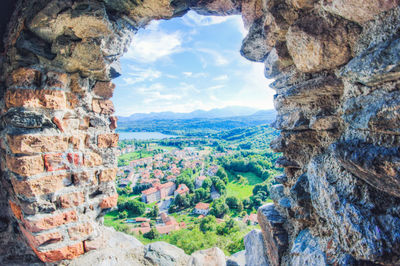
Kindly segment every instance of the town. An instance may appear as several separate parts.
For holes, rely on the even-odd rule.
[[[218,238],[224,238],[228,247],[223,250],[227,253],[232,253],[239,248],[243,236],[253,228],[257,228],[258,224],[256,209],[264,203],[269,201],[268,194],[268,188],[271,184],[272,176],[279,174],[279,169],[275,168],[272,162],[276,159],[268,153],[262,155],[254,151],[252,155],[242,156],[249,151],[241,151],[237,146],[229,144],[222,145],[212,140],[205,140],[199,141],[184,138],[180,140],[168,141],[122,141],[118,147],[119,157],[116,183],[119,196],[117,209],[105,215],[105,224],[113,227],[120,231],[132,234],[143,242],[162,240],[178,245],[175,241],[179,241],[177,235],[184,234],[180,239],[192,238],[196,230],[203,232],[196,237],[208,238],[206,233],[213,234]],[[231,235],[236,233],[238,237],[233,240],[226,240]],[[190,252],[197,249],[184,250]],[[190,245],[182,245],[190,248]]]

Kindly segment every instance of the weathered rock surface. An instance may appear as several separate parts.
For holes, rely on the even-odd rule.
[[[292,259],[291,261],[291,265],[296,266],[310,265],[311,266],[320,266],[327,265],[324,253],[319,245],[318,241],[313,237],[307,229],[300,232],[296,238],[293,244],[291,251],[290,251]]]
[[[245,250],[245,260],[246,264],[244,265],[248,266],[255,265],[253,266],[269,265],[268,258],[267,260],[266,253],[266,246],[264,242],[263,236],[260,230],[252,230],[251,232],[247,234],[244,238]]]
[[[244,250],[241,251],[236,253],[231,255],[231,256],[227,258],[226,265],[227,266],[245,266],[246,264],[246,257],[245,255],[246,251]]]
[[[280,265],[282,255],[288,247],[288,236],[287,232],[283,226],[285,222],[285,218],[278,213],[275,208],[274,204],[271,203],[263,206],[258,209],[258,220],[262,229],[263,227],[262,233],[266,249],[266,253],[269,261],[271,265]]]
[[[192,10],[205,15],[220,15],[241,14],[249,32],[242,44],[241,54],[250,60],[264,63],[266,77],[276,79],[270,86],[277,91],[273,100],[278,114],[274,126],[281,130],[280,136],[270,144],[272,149],[283,154],[276,161],[276,165],[284,168],[284,175],[274,178],[280,184],[271,188],[273,203],[260,208],[258,215],[262,233],[252,231],[245,239],[247,265],[400,265],[400,158],[400,128],[399,55],[400,9],[398,0],[285,0],[144,0],[140,1],[124,0],[17,0],[13,15],[7,10],[8,27],[0,20],[1,49],[0,58],[0,122],[1,173],[0,206],[3,211],[0,215],[0,264],[22,264],[34,265],[40,260],[50,263],[89,265],[150,265],[225,264],[225,257],[219,249],[211,249],[188,256],[181,250],[165,243],[155,243],[144,246],[130,238],[103,230],[101,217],[118,202],[114,181],[116,162],[114,148],[117,144],[115,109],[111,100],[114,88],[110,80],[121,74],[119,59],[127,49],[134,33],[153,19],[169,19]],[[227,261],[240,265],[236,256]]]
[[[224,254],[223,251],[216,247],[205,250],[197,251],[192,254],[187,265],[196,266],[206,265],[215,266],[225,266],[226,264],[226,259]]]

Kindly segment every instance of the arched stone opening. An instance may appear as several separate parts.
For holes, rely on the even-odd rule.
[[[250,32],[243,42],[242,53],[250,60],[265,62],[267,76],[276,79],[273,85],[277,92],[275,104],[279,114],[275,126],[282,131],[272,148],[285,154],[278,162],[285,168],[285,176],[277,178],[282,184],[275,187],[275,204],[259,208],[259,217],[269,262],[274,265],[289,263],[301,265],[308,256],[321,263],[342,265],[365,261],[385,264],[398,262],[399,255],[399,169],[398,58],[397,31],[400,25],[398,2],[393,0],[345,1],[290,0],[282,1],[249,0],[151,1],[106,0],[71,1],[21,1],[17,4],[6,34],[2,67],[2,174],[1,203],[5,211],[2,217],[2,258],[5,263],[15,261],[17,255],[24,255],[33,262],[32,249],[42,261],[51,262],[73,258],[99,246],[101,217],[110,208],[116,206],[117,196],[113,182],[116,168],[114,151],[118,138],[114,131],[116,124],[110,99],[114,88],[110,80],[118,74],[118,62],[136,29],[155,19],[166,19],[184,14],[189,9],[205,14],[229,15],[241,13]],[[298,243],[315,248],[310,254],[299,248]],[[283,197],[291,202],[290,207],[279,204]]]

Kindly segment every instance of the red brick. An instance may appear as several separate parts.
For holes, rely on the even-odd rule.
[[[113,130],[117,128],[117,124],[118,118],[114,116],[113,116],[109,118],[110,122],[110,124],[109,128],[112,130]]]
[[[65,92],[61,91],[53,90],[39,90],[21,89],[19,90],[8,90],[5,95],[5,100],[7,108],[17,107],[34,108],[45,108],[58,110],[66,108],[66,97]]]
[[[97,113],[110,115],[114,113],[115,111],[112,101],[108,100],[93,100],[92,105],[93,111]]]
[[[57,214],[44,218],[35,221],[27,220],[24,219],[24,223],[27,230],[31,232],[38,232],[51,229],[65,224],[77,221],[77,216],[76,212],[73,210],[66,212]]]
[[[68,149],[68,138],[60,136],[52,136],[30,135],[22,135],[12,136],[8,135],[7,137],[10,148],[13,153],[30,153],[53,152],[60,152],[64,151]]]
[[[41,76],[40,72],[34,69],[28,68],[20,68],[18,69],[13,71],[9,77],[8,80],[8,85],[11,86],[19,86],[23,87],[28,86],[36,86],[40,85]]]
[[[63,122],[62,120],[63,128],[67,131],[78,130],[80,126],[80,120],[78,118],[68,117],[64,117]]]
[[[102,97],[106,99],[110,99],[113,95],[114,90],[116,85],[111,82],[104,82],[98,81],[95,85],[93,89],[93,91],[95,94],[96,95]]]
[[[74,192],[76,193],[71,193],[60,196],[58,200],[61,207],[62,208],[68,208],[81,205],[84,201],[85,200],[83,192]]]
[[[98,147],[101,148],[106,148],[117,147],[118,145],[119,134],[113,133],[111,134],[104,134],[98,135]]]
[[[101,172],[99,177],[99,181],[102,182],[106,182],[113,181],[115,179],[117,171],[117,168],[113,168],[111,169],[106,169]]]
[[[38,251],[37,249],[33,248],[34,251],[41,261],[45,262],[55,262],[66,259],[70,260],[83,254],[84,252],[83,244],[84,243],[80,242],[79,243],[61,248],[59,249],[48,251]]]
[[[85,238],[93,232],[93,228],[91,224],[89,223],[85,223],[77,226],[70,227],[68,230],[68,233],[71,240],[77,240]]]
[[[18,195],[24,195],[27,197],[33,197],[53,193],[63,188],[65,183],[70,183],[70,174],[62,174],[60,175],[55,175],[47,176],[32,180],[23,181],[19,181],[15,179],[11,179],[15,193]]]
[[[99,166],[103,164],[102,158],[99,154],[92,152],[88,153],[87,152],[84,156],[84,166],[91,167]]]
[[[61,132],[64,132],[64,129],[61,121],[57,117],[53,117],[52,120],[53,122],[58,128]]]
[[[16,204],[10,200],[9,201],[10,207],[15,217],[19,220],[21,220],[22,216],[22,211],[20,207]]]
[[[33,235],[29,232],[20,224],[19,225],[20,229],[28,241],[31,246],[38,247],[45,244],[49,244],[59,242],[63,240],[63,236],[58,231],[49,233],[45,233],[41,234]]]
[[[100,208],[104,209],[109,208],[111,208],[117,206],[118,194],[116,194],[109,197],[105,198],[104,198],[100,204]]]
[[[51,71],[47,72],[47,78],[46,83],[47,87],[52,88],[58,88],[65,89],[68,85],[69,81],[68,74],[64,73],[54,72],[55,71]]]
[[[44,157],[44,161],[45,167],[47,171],[53,171],[64,170],[69,169],[68,164],[68,162],[65,154],[61,153],[57,153],[59,154],[46,154]]]
[[[43,159],[41,155],[29,156],[15,157],[7,155],[6,160],[7,168],[13,172],[25,177],[38,174],[44,172],[44,164]]]

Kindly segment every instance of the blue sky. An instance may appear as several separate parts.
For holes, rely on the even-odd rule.
[[[240,16],[219,17],[211,16],[201,16],[191,11],[183,17],[165,20],[154,21],[136,34],[128,51],[121,59],[122,76],[114,80],[116,88],[113,98],[117,116],[126,116],[135,113],[159,112],[163,111],[188,112],[199,109],[206,110],[228,106],[248,106],[261,109],[273,109],[273,97],[274,91],[268,87],[269,81],[263,75],[263,64],[251,62],[242,57],[239,52],[242,40],[247,33]]]

